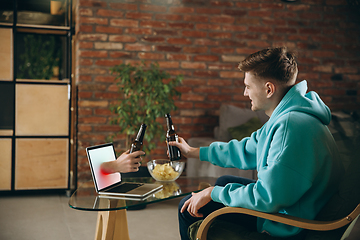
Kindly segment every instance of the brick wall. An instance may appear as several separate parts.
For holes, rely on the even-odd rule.
[[[78,182],[90,180],[90,174],[84,149],[89,145],[103,143],[112,132],[120,130],[110,124],[109,104],[121,98],[113,78],[109,73],[109,67],[122,63],[137,63],[144,59],[149,62],[157,61],[162,69],[172,74],[184,74],[183,84],[178,88],[183,94],[177,101],[178,111],[172,113],[177,132],[185,138],[196,136],[212,136],[212,130],[218,123],[218,109],[223,102],[246,108],[250,107],[248,99],[243,96],[243,74],[237,70],[237,64],[249,54],[270,46],[285,46],[298,50],[299,80],[306,79],[309,84],[309,89],[317,91],[332,110],[350,110],[359,109],[360,97],[360,47],[359,43],[360,33],[359,12],[355,12],[354,7],[349,7],[346,0],[304,0],[289,4],[280,1],[266,0],[230,0],[226,1],[198,0],[124,0],[78,0],[76,11],[76,79],[78,90],[78,120],[77,124],[78,156]],[[151,153],[152,157],[167,157],[163,141],[156,150]]]

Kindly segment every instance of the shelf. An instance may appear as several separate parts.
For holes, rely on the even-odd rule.
[[[13,79],[13,70],[12,72],[13,66],[13,40],[12,29],[6,28],[0,28],[0,80],[4,80],[9,81]]]

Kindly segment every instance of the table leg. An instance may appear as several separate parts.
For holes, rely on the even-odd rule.
[[[97,226],[95,236],[95,240],[130,240],[129,236],[127,220],[126,209],[119,210],[98,212]],[[123,204],[118,202],[116,205]]]

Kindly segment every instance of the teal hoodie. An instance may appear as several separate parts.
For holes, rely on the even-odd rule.
[[[308,83],[304,80],[291,88],[283,98],[263,127],[240,141],[232,140],[228,143],[214,142],[208,147],[200,147],[200,159],[222,167],[245,169],[256,169],[258,173],[258,180],[254,183],[245,186],[237,183],[230,183],[223,187],[215,186],[211,194],[212,199],[227,206],[240,207],[271,213],[277,212],[307,219],[313,219],[337,189],[338,182],[344,171],[335,142],[327,126],[331,119],[331,112],[315,92],[306,93]],[[286,237],[300,233],[301,229],[267,220],[258,218],[257,227],[259,232],[265,232],[276,237]]]

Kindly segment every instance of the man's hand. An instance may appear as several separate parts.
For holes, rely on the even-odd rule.
[[[192,158],[191,157],[195,158],[199,158],[199,148],[194,148],[189,146],[185,140],[181,137],[179,137],[179,142],[173,141],[169,142],[169,145],[178,147],[183,155],[188,158]]]
[[[117,172],[125,173],[130,172],[136,172],[138,171],[140,166],[141,166],[141,158],[140,156],[145,154],[145,152],[141,151],[137,151],[129,154],[130,150],[127,150],[127,151],[120,155],[115,161],[105,162],[101,164],[101,169],[103,173],[108,174],[114,173]]]
[[[197,193],[192,193],[192,197],[185,202],[181,209],[181,213],[183,213],[186,209],[192,217],[203,217],[203,214],[202,214],[198,212],[200,208],[204,206],[211,201],[211,193],[214,187],[209,187]]]

